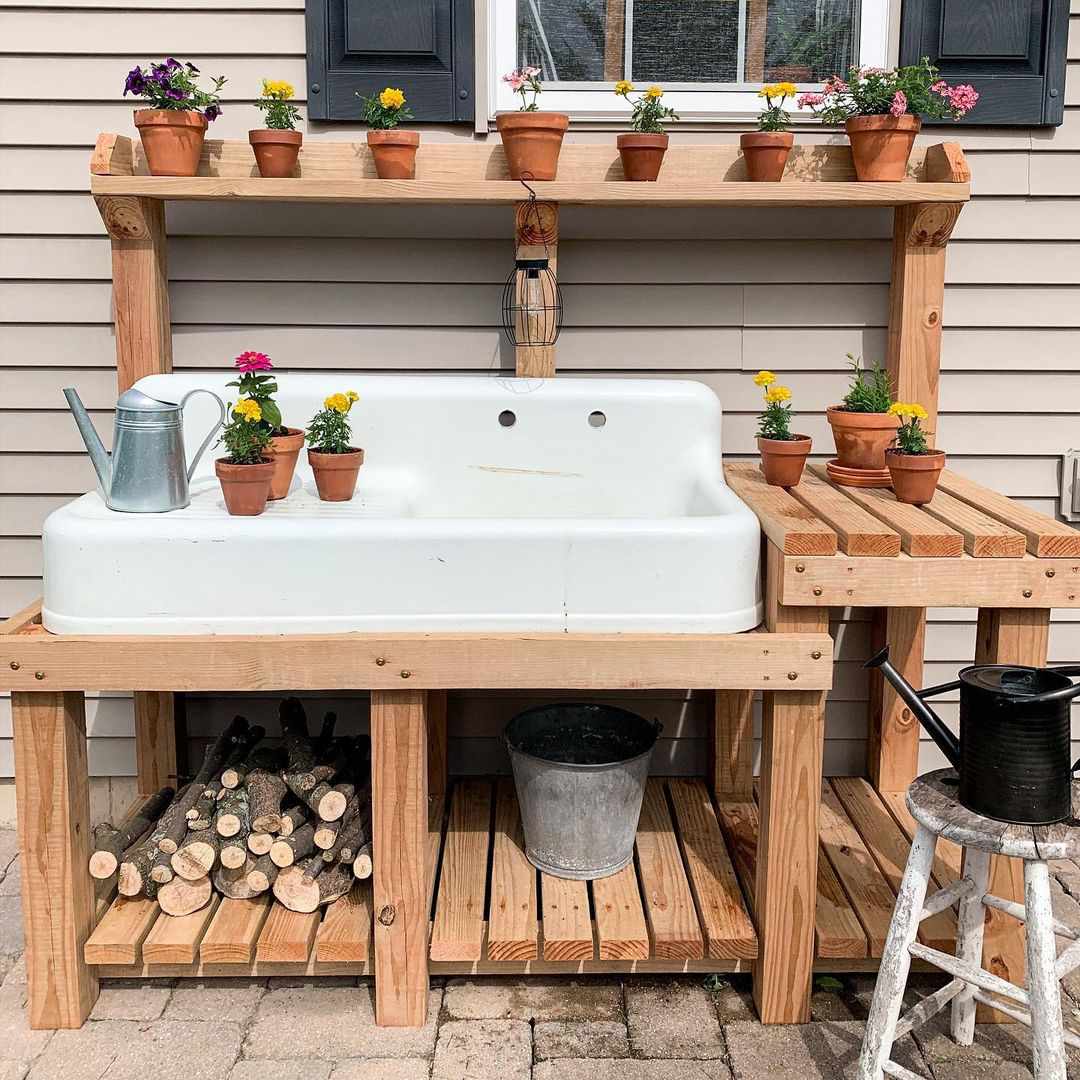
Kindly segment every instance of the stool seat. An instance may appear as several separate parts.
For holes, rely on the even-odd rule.
[[[1030,860],[1071,859],[1080,854],[1080,784],[1072,784],[1072,820],[1047,826],[1016,825],[983,816],[965,808],[958,800],[958,775],[954,769],[940,769],[918,778],[909,786],[906,799],[908,809],[914,819],[935,834],[958,844],[990,853]]]

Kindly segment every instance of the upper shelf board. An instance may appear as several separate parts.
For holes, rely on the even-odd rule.
[[[501,143],[421,143],[414,181],[378,180],[367,144],[311,141],[302,148],[297,178],[275,180],[259,178],[251,148],[246,142],[207,140],[197,177],[155,177],[148,175],[140,145],[124,135],[101,134],[91,160],[91,193],[100,196],[130,196],[182,200],[243,200],[321,202],[514,204],[528,196],[520,182],[509,179]],[[532,183],[539,198],[569,204],[648,206],[734,205],[753,206],[892,206],[932,202],[958,203],[968,201],[970,173],[959,145],[946,143],[915,149],[906,180],[899,183],[856,183],[848,145],[795,145],[782,183],[746,182],[745,165],[738,145],[674,145],[668,152],[658,183],[624,181],[618,154],[613,145],[567,144],[562,148],[557,181]]]

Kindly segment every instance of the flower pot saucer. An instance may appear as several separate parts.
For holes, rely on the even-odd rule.
[[[829,477],[836,485],[866,488],[890,488],[892,481],[888,468],[876,469],[865,469],[841,466],[836,458],[826,463],[826,470]]]

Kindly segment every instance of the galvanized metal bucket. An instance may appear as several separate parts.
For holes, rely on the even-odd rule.
[[[515,717],[506,728],[505,737],[512,764],[529,862],[544,872],[562,878],[589,880],[610,876],[629,864],[633,857],[634,843],[651,756],[662,726],[621,708],[596,704],[562,703],[529,709]],[[602,746],[606,732],[622,741],[624,753],[618,760],[594,761],[595,753],[581,753],[587,762],[559,760],[558,742],[572,746],[585,730]],[[523,749],[539,741],[546,741],[543,757]]]

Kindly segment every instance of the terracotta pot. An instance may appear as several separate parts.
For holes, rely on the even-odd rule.
[[[286,427],[287,435],[272,437],[268,451],[274,463],[274,469],[269,496],[270,500],[279,500],[285,498],[288,494],[299,453],[304,443],[305,436],[303,430]]]
[[[899,117],[888,115],[870,115],[850,117],[845,124],[852,150],[853,160],[857,181],[898,182],[905,180],[907,165],[915,138],[921,127],[921,120],[915,116],[906,114]]]
[[[195,111],[141,109],[134,112],[134,123],[139,131],[150,174],[157,176],[196,176],[208,122],[202,113]]]
[[[834,406],[827,409],[827,419],[832,429],[838,456],[838,464],[843,468],[882,470],[886,468],[885,451],[893,441],[900,422],[899,417],[885,413],[870,413],[849,411],[840,406]]]
[[[774,132],[758,131],[740,135],[740,145],[745,160],[748,179],[755,182],[778,182],[782,179],[787,160],[793,144],[793,132]]]
[[[260,175],[265,178],[288,178],[294,176],[303,136],[301,132],[289,130],[273,129],[256,129],[249,131],[249,141],[253,149]]]
[[[370,130],[367,134],[367,142],[372,153],[377,174],[380,179],[411,180],[415,178],[415,159],[420,140],[420,132],[397,129]]]
[[[364,458],[364,450],[351,448],[349,452],[341,454],[331,454],[308,450],[308,461],[312,468],[319,496],[322,501],[347,501],[352,498],[355,490],[358,473]]]
[[[566,114],[538,111],[501,113],[496,116],[496,124],[501,137],[511,179],[555,180],[557,173],[558,161],[564,134],[568,128],[569,118]]]
[[[256,465],[234,464],[227,459],[216,459],[215,471],[220,483],[229,515],[237,516],[256,516],[262,514],[268,500],[275,463],[269,458]]]
[[[899,502],[921,505],[931,501],[947,457],[943,451],[931,451],[925,454],[907,454],[895,449],[886,452],[886,461],[891,476],[894,493]]]
[[[669,142],[669,136],[665,134],[653,134],[632,132],[617,135],[617,144],[622,164],[624,178],[628,181],[656,181],[660,171]]]
[[[757,445],[761,454],[761,467],[767,483],[774,486],[789,487],[797,485],[801,478],[807,457],[811,451],[812,441],[810,437],[795,433],[791,440],[770,439],[761,437],[757,437]]]

